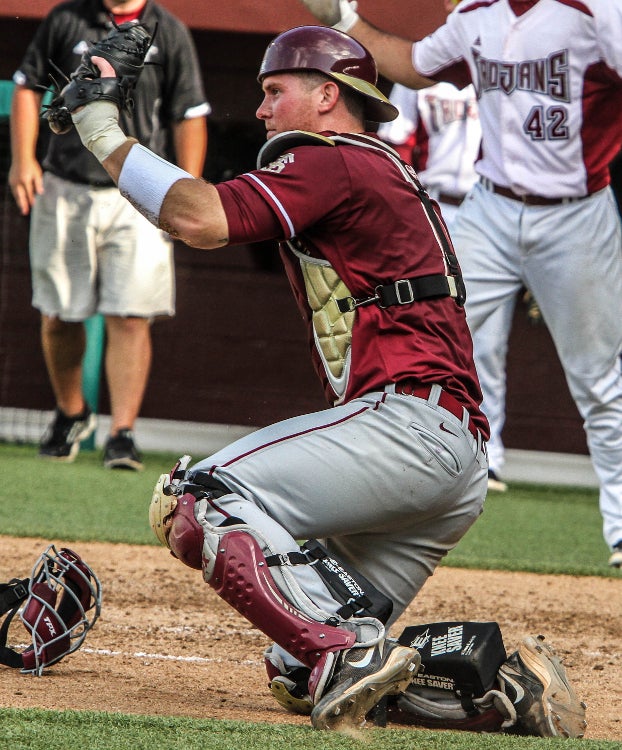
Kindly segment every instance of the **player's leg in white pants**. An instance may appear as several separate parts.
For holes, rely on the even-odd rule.
[[[517,249],[517,226],[521,204],[505,207],[506,200],[499,206],[499,197],[484,190],[478,183],[471,191],[460,208],[452,225],[452,238],[461,267],[467,294],[465,307],[468,323],[473,340],[474,358],[483,395],[482,409],[489,420],[491,436],[487,446],[490,468],[497,473],[502,471],[505,460],[501,435],[505,420],[506,362],[508,343],[517,294],[522,286],[520,254]]]
[[[506,303],[500,305],[489,314],[472,334],[477,371],[482,391],[483,399],[481,407],[488,419],[490,427],[490,436],[487,446],[490,469],[498,475],[502,475],[505,462],[505,453],[502,437],[502,432],[505,421],[506,407],[506,369],[507,349],[516,297],[509,297]]]
[[[611,546],[622,539],[622,246],[620,222],[613,194],[607,189],[581,201],[551,208],[532,209],[523,219],[523,237],[526,245],[538,245],[537,251],[525,258],[526,282],[534,293],[556,346],[572,396],[583,419],[592,462],[600,483],[600,507],[605,541]]]

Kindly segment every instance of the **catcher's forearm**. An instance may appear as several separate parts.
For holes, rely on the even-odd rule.
[[[98,158],[125,198],[152,223],[192,246],[206,249],[220,247],[228,243],[228,225],[219,196],[214,186],[198,179],[137,143],[135,139],[127,138],[119,126],[116,117],[109,117],[111,103],[99,100],[91,103],[73,115],[73,121],[83,143]]]

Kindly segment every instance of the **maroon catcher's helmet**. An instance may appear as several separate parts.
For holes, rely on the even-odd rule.
[[[9,613],[0,630],[0,663],[40,676],[43,670],[79,648],[100,614],[102,593],[100,581],[90,567],[72,550],[63,547],[59,551],[51,544],[36,561],[30,579],[14,579],[7,584],[0,584],[0,616]],[[21,653],[6,645],[10,622],[18,611],[21,620],[31,637],[31,644]]]
[[[359,93],[365,99],[365,115],[368,120],[375,122],[385,122],[393,120],[398,116],[398,110],[376,86],[378,76],[375,61],[367,49],[350,36],[333,28],[321,26],[300,26],[282,33],[271,42],[266,51],[259,70],[258,79],[260,84],[265,76],[282,72],[313,71],[322,73]]]

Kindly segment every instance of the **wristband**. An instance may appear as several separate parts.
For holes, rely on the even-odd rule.
[[[354,26],[359,19],[359,16],[357,12],[358,3],[354,0],[339,0],[339,8],[341,17],[340,21],[333,25],[333,28],[346,33]]]
[[[135,144],[130,150],[126,158],[118,179],[118,187],[122,195],[143,215],[155,226],[159,226],[159,217],[162,204],[166,195],[173,184],[181,179],[194,179],[192,175],[167,161],[141,145]]]
[[[90,103],[71,115],[74,124],[83,144],[97,159],[101,164],[114,151],[128,139],[119,126],[118,121],[119,111],[116,104],[107,100],[97,100]]]

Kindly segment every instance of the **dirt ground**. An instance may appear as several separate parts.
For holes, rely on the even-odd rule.
[[[1,707],[34,707],[261,721],[272,723],[308,723],[308,719],[284,712],[269,695],[262,653],[269,641],[222,601],[202,581],[200,573],[184,567],[162,548],[80,542],[65,545],[75,550],[93,567],[103,584],[103,612],[81,649],[50,668],[40,679],[0,665]],[[404,625],[447,620],[499,621],[508,653],[516,648],[523,635],[543,633],[562,657],[574,687],[588,705],[586,738],[616,740],[622,739],[622,579],[538,575],[456,569],[440,567],[394,630]],[[0,537],[0,581],[26,576],[49,541]],[[12,625],[8,644],[23,649],[28,635],[20,622]],[[64,544],[54,539],[57,549]]]

